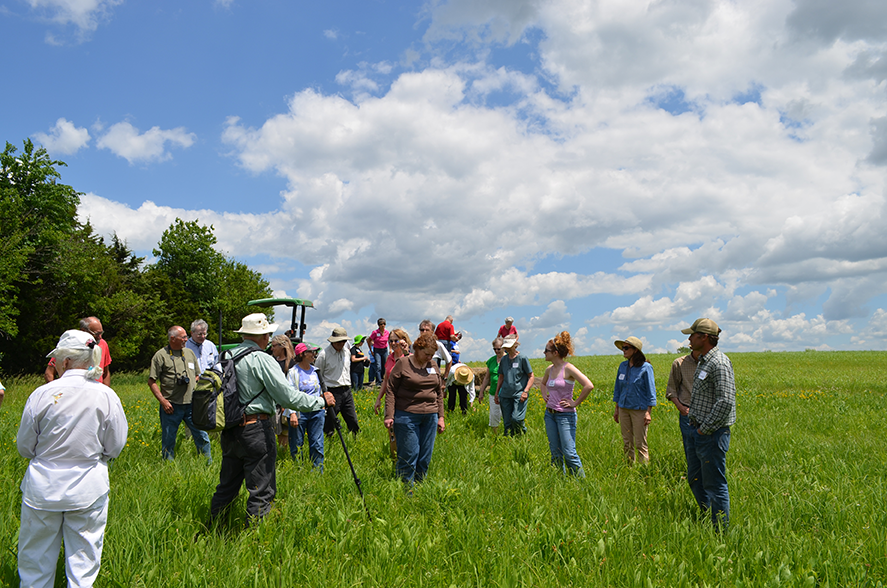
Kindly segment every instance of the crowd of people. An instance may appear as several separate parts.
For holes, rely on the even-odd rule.
[[[387,330],[384,318],[370,335],[350,339],[345,328],[334,327],[323,350],[303,342],[294,347],[286,335],[271,336],[279,328],[259,312],[244,317],[239,332],[244,342],[223,356],[236,358],[237,393],[244,408],[242,422],[221,432],[220,480],[211,499],[209,526],[229,509],[245,484],[247,491],[247,524],[268,514],[276,493],[277,444],[288,444],[292,457],[300,455],[307,437],[308,457],[316,470],[323,472],[324,438],[338,429],[340,413],[349,431],[356,436],[360,430],[352,391],[361,388],[363,371],[369,363],[370,381],[379,386],[374,409],[383,412],[396,473],[409,490],[428,475],[436,436],[446,431],[446,415],[458,406],[465,415],[486,392],[491,430],[512,437],[526,432],[527,402],[532,389],[537,386],[545,403],[544,423],[553,467],[580,478],[586,475],[576,447],[577,409],[595,388],[591,380],[567,359],[575,353],[571,337],[565,330],[546,342],[543,355],[549,364],[538,382],[527,357],[521,354],[518,334],[510,316],[492,341],[493,353],[478,387],[473,369],[458,360],[460,335],[450,315],[439,325],[422,320],[415,342],[404,329]],[[17,438],[18,451],[30,462],[24,478],[18,567],[24,586],[52,586],[60,543],[65,542],[66,572],[71,585],[90,585],[98,573],[108,508],[108,461],[118,455],[126,444],[127,422],[119,399],[110,386],[110,356],[99,319],[90,316],[60,338],[45,372],[46,383],[28,397]],[[721,329],[711,320],[703,317],[681,332],[689,336],[691,353],[673,361],[665,396],[677,407],[690,489],[701,510],[710,514],[715,529],[726,530],[729,522],[729,495],[725,471],[731,428],[736,419],[733,365],[717,346]],[[156,352],[149,367],[148,387],[158,402],[162,459],[174,459],[178,429],[183,421],[199,453],[212,463],[210,437],[192,421],[191,400],[199,375],[223,358],[207,336],[207,322],[195,320],[188,335],[180,325],[167,329],[167,344]],[[625,457],[629,463],[648,464],[647,432],[656,402],[655,379],[641,340],[633,336],[614,342],[625,358],[617,368],[613,391],[614,419],[620,426]]]

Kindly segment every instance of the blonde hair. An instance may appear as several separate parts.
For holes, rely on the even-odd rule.
[[[286,356],[286,363],[289,364],[294,360],[295,356],[293,347],[289,337],[284,334],[277,334],[269,341],[272,346],[276,344],[282,345],[284,347]]]

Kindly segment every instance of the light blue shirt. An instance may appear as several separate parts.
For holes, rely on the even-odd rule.
[[[213,342],[208,339],[201,345],[197,345],[190,336],[185,344],[186,348],[191,349],[194,353],[198,360],[199,370],[199,374],[217,364],[219,360],[219,355],[216,347]]]

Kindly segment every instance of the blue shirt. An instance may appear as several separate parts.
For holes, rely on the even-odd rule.
[[[656,394],[654,376],[652,365],[646,362],[640,367],[631,367],[628,360],[622,362],[618,368],[616,382],[614,388],[613,401],[621,408],[633,410],[646,410],[649,406],[656,406]]]
[[[219,361],[219,357],[217,349],[213,342],[208,339],[201,345],[197,345],[190,336],[186,342],[185,347],[193,351],[198,360],[199,368],[198,374],[214,366]]]

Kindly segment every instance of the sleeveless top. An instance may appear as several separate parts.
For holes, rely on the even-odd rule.
[[[551,409],[558,412],[575,412],[575,408],[569,408],[563,407],[559,404],[561,400],[572,400],[574,387],[574,382],[565,380],[564,375],[565,368],[567,364],[565,362],[559,373],[556,377],[552,377],[551,372],[549,372],[549,379],[546,383],[548,388],[549,396],[547,404],[547,408]]]

